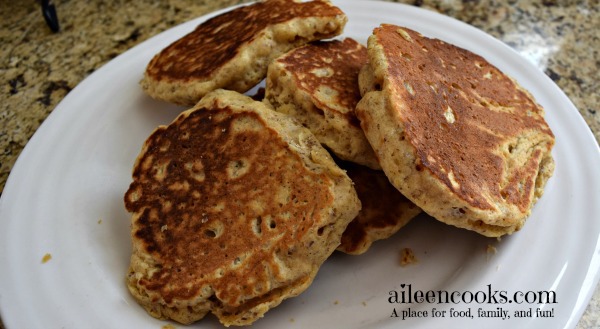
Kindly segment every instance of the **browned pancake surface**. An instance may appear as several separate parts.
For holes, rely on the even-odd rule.
[[[345,170],[354,184],[358,196],[361,201],[362,208],[357,216],[347,227],[343,234],[339,250],[349,254],[361,254],[367,251],[374,241],[390,237],[421,212],[419,208],[400,193],[390,182],[381,170],[374,170],[367,167],[344,161],[336,161]]]
[[[379,43],[383,45],[386,56],[390,59],[388,69],[391,83],[396,89],[393,98],[403,104],[401,116],[405,126],[404,135],[415,148],[422,166],[419,170],[428,170],[458,196],[478,209],[493,209],[494,205],[489,202],[490,198],[516,204],[523,213],[530,207],[532,191],[535,187],[535,177],[542,151],[537,148],[523,167],[514,171],[506,184],[502,180],[504,172],[504,160],[496,150],[513,136],[526,135],[525,131],[536,131],[553,138],[553,134],[543,118],[543,111],[526,91],[517,86],[515,82],[479,56],[466,50],[435,39],[426,38],[411,30],[391,25],[383,25],[373,31]],[[509,145],[509,152],[513,151]]]
[[[338,40],[326,41],[318,41],[292,51],[289,56],[283,56],[277,60],[283,64],[288,71],[292,73],[297,85],[311,95],[316,106],[321,110],[336,111],[346,115],[348,121],[358,128],[360,124],[354,115],[353,110],[361,97],[358,87],[358,74],[362,66],[367,63],[367,48],[350,38],[346,38],[342,41]],[[324,85],[328,90],[322,90]]]
[[[329,17],[343,14],[340,10],[324,1],[296,2],[292,0],[272,0],[263,2],[258,2],[251,5],[240,7],[215,17],[201,24],[192,32],[172,44],[163,50],[160,55],[153,58],[147,69],[147,74],[158,81],[165,79],[184,80],[209,78],[215,70],[232,60],[237,54],[241,46],[248,43],[258,36],[260,32],[268,26],[304,17]]]
[[[290,161],[285,144],[270,130],[236,132],[236,122],[251,121],[259,127],[264,125],[258,116],[252,113],[234,114],[226,108],[217,114],[210,111],[196,111],[176,124],[157,131],[150,138],[150,144],[133,175],[134,180],[125,198],[127,210],[134,213],[143,212],[135,224],[140,227],[133,235],[144,242],[146,250],[158,258],[162,268],[149,279],[141,283],[151,290],[158,290],[168,304],[173,298],[187,299],[197,295],[204,282],[210,282],[219,299],[235,306],[242,302],[241,296],[260,295],[260,290],[268,288],[268,282],[280,266],[272,263],[274,250],[284,253],[320,218],[307,218],[314,208],[325,208],[332,200],[332,196],[324,191],[329,178],[314,173],[301,166],[299,161]],[[278,198],[277,189],[282,183],[291,188],[293,196],[311,196],[310,200],[282,204]],[[213,273],[219,268],[226,269],[216,282]],[[278,163],[278,168],[271,168],[268,163]],[[225,264],[229,264],[236,271],[231,271]]]
[[[206,95],[193,109],[183,112],[169,126],[161,126],[147,139],[134,167],[133,180],[124,198],[126,209],[133,214],[131,230],[133,250],[127,280],[129,290],[142,306],[155,317],[172,319],[182,323],[195,322],[211,311],[224,325],[242,325],[251,324],[284,299],[298,295],[310,285],[323,261],[334,251],[346,226],[358,213],[360,205],[351,181],[309,131],[290,118],[272,110],[262,103],[233,91],[217,90]]]
[[[313,132],[320,142],[339,158],[377,169],[381,168],[354,112],[357,104],[361,97],[358,82],[360,69],[367,63],[367,48],[350,38],[342,40],[316,41],[290,51],[276,59],[269,67],[266,82],[265,100],[276,110],[294,117]]]

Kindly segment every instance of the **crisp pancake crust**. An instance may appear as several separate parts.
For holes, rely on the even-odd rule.
[[[412,30],[392,25],[383,25],[373,31],[368,44],[370,65],[363,70],[359,79],[364,96],[357,108],[357,114],[369,140],[379,156],[383,169],[397,188],[426,212],[444,222],[473,230],[488,236],[499,236],[520,229],[535,202],[543,191],[543,186],[552,173],[554,165],[551,152],[555,138],[543,117],[544,112],[529,93],[483,58],[466,50],[435,39],[429,39]]]
[[[339,158],[361,164],[376,169],[380,169],[378,161],[361,128],[359,122],[354,113],[354,109],[361,97],[358,87],[358,75],[361,68],[367,61],[367,48],[350,38],[341,40],[314,42],[295,49],[278,58],[269,66],[266,83],[266,93],[265,98],[277,111],[291,115],[311,130],[320,141]]]
[[[365,253],[375,241],[388,238],[397,232],[417,215],[421,213],[420,209],[400,193],[390,182],[381,170],[374,170],[367,167],[344,161],[337,161],[341,168],[346,170],[348,175],[353,182],[362,206],[358,215],[348,226],[342,235],[341,244],[337,249],[345,253],[356,255]]]
[[[192,323],[212,311],[224,325],[248,325],[284,299],[297,295],[309,286],[322,263],[338,246],[342,232],[359,211],[360,205],[350,179],[335,163],[310,132],[283,115],[270,110],[263,105],[235,92],[218,90],[208,95],[194,108],[181,114],[169,125],[158,128],[147,140],[134,168],[133,181],[125,196],[125,206],[132,215],[133,252],[128,278],[128,287],[136,299],[155,317],[172,319],[184,323]]]
[[[298,88],[302,89],[311,96],[319,109],[338,112],[347,115],[347,120],[353,125],[359,127],[360,123],[353,115],[354,109],[361,97],[358,88],[358,74],[363,65],[367,64],[367,51],[365,47],[351,38],[347,38],[343,40],[320,41],[295,49],[280,57],[276,61],[292,74]]]
[[[288,50],[307,42],[335,36],[341,33],[347,19],[340,9],[323,0],[304,2],[296,2],[292,0],[267,0],[231,10],[206,21],[198,26],[195,30],[178,40],[163,50],[153,58],[147,67],[144,78],[141,83],[144,90],[153,97],[184,105],[194,105],[205,93],[218,88],[223,88],[245,92],[263,79],[270,61]]]

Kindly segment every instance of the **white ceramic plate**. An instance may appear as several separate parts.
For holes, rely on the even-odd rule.
[[[474,51],[517,79],[546,109],[548,121],[556,136],[556,171],[523,230],[499,241],[447,226],[426,217],[416,220],[391,239],[377,243],[367,254],[356,257],[336,253],[322,268],[312,286],[300,296],[286,301],[255,324],[255,328],[389,328],[402,326],[406,328],[506,328],[574,328],[587,304],[598,280],[600,221],[599,147],[578,112],[567,98],[544,74],[499,41],[464,23],[429,11],[403,5],[375,2],[340,1],[338,5],[350,16],[345,34],[364,43],[373,28],[383,22],[403,25]],[[168,323],[153,319],[131,298],[123,281],[130,255],[129,218],[121,201],[130,181],[131,168],[144,140],[157,125],[170,122],[179,112],[179,108],[152,100],[141,92],[138,83],[151,56],[208,17],[202,17],[165,32],[141,44],[110,62],[72,90],[38,130],[22,153],[7,182],[0,204],[0,309],[7,328],[158,328]],[[504,291],[511,297],[520,291],[552,291],[556,297],[555,304],[533,303],[389,303],[390,291],[407,294],[409,285],[411,290],[479,293],[479,302],[488,289]],[[478,318],[478,309],[494,310],[498,307],[509,311],[510,319]],[[406,267],[398,266],[401,248],[412,248],[419,263]],[[427,317],[402,319],[402,311],[428,311]],[[449,317],[451,309],[462,311],[470,309],[474,318]],[[216,320],[210,316],[193,327],[218,327]],[[514,311],[524,311],[533,310],[532,318],[514,319]],[[535,318],[535,309],[552,312],[550,319]],[[446,317],[433,317],[432,308],[446,311]],[[41,260],[46,253],[53,257],[45,264]],[[496,247],[497,253],[486,252],[489,246]],[[395,309],[400,318],[391,317]]]

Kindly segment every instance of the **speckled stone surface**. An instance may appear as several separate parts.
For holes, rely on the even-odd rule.
[[[31,136],[66,94],[91,73],[124,51],[168,28],[217,9],[244,1],[224,0],[211,0],[120,1],[116,0],[90,1],[55,0],[61,27],[60,33],[53,33],[45,23],[37,1],[2,1],[0,3],[0,125],[0,193],[17,158]],[[454,17],[481,29],[506,43],[546,73],[569,97],[590,127],[598,142],[600,138],[600,86],[598,82],[600,75],[600,5],[598,0],[584,1],[562,0],[522,1],[416,0],[412,1],[397,1],[421,7]],[[597,290],[577,328],[600,328],[600,290]]]

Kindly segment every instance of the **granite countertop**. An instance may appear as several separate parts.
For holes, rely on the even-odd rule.
[[[0,12],[0,87],[0,193],[17,158],[31,136],[66,94],[87,76],[124,51],[166,29],[217,9],[243,2],[231,0],[203,1],[180,0],[154,1],[149,0],[126,2],[114,0],[96,1],[54,0],[60,22],[60,32],[54,34],[45,23],[37,1],[5,1]],[[421,7],[454,17],[483,30],[506,43],[547,74],[569,97],[590,127],[598,142],[600,138],[600,113],[597,113],[599,104],[600,48],[600,8],[595,1],[558,1],[554,0],[532,1],[511,0],[501,5],[497,1],[415,0],[411,1],[396,1]],[[594,297],[576,328],[600,328],[600,290],[596,290]]]

